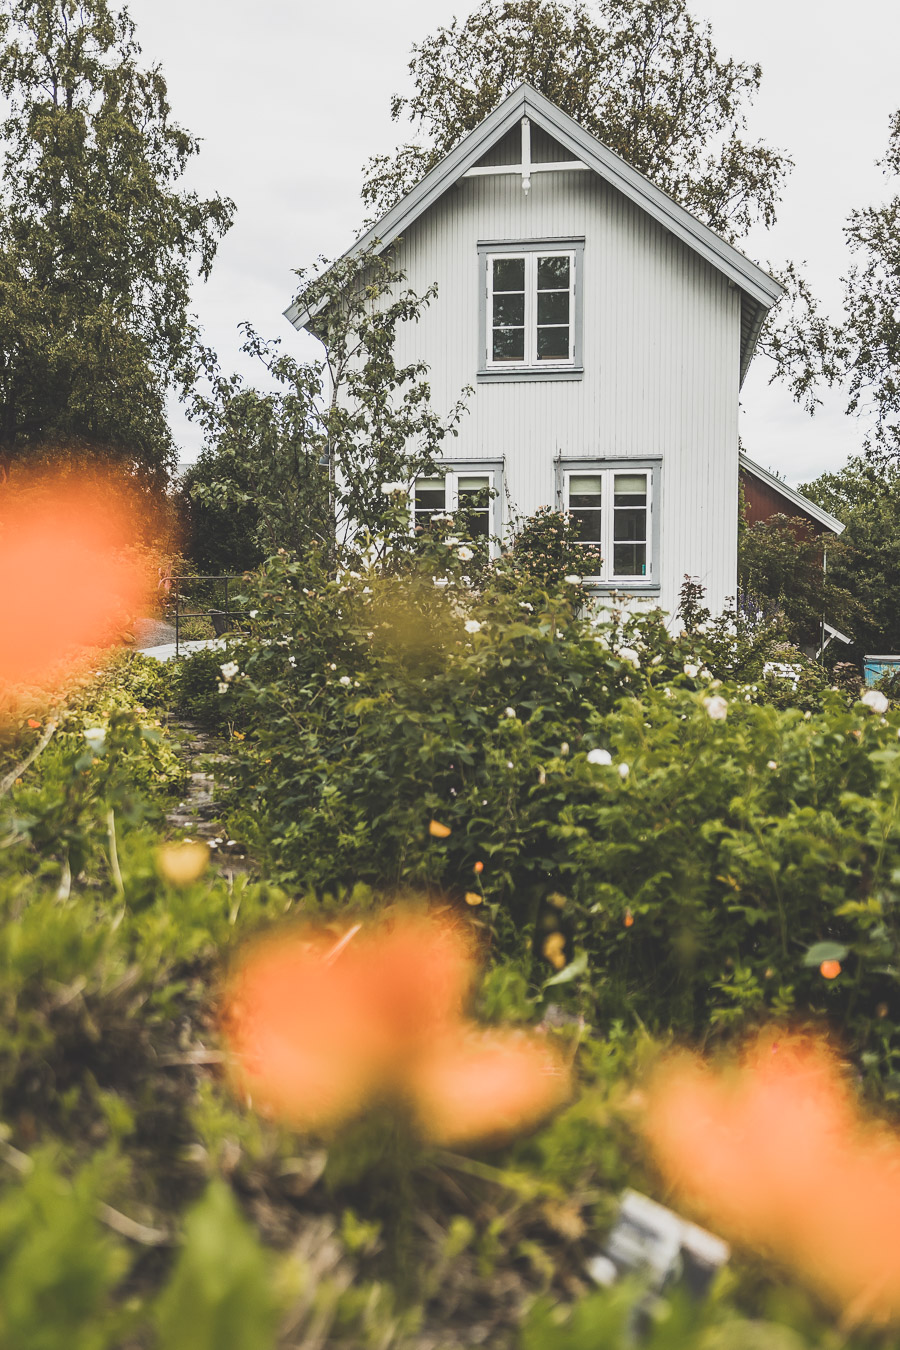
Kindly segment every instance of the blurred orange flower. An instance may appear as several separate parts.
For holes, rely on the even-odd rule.
[[[145,580],[128,553],[138,531],[127,491],[117,494],[114,483],[72,475],[43,480],[31,488],[26,475],[20,475],[22,492],[5,491],[0,510],[0,678],[13,682],[53,679],[58,663],[72,657],[80,647],[109,643],[118,636],[117,627],[125,624],[141,606]]]
[[[900,1247],[896,1234],[900,1200],[900,1142],[893,1132],[863,1120],[836,1061],[824,1047],[798,1037],[761,1038],[738,1069],[716,1072],[689,1055],[665,1063],[651,1084],[644,1130],[666,1181],[721,1231],[787,1264],[814,1286],[825,1300],[843,1307],[847,1322],[884,1321],[900,1318]]]
[[[37,729],[41,727],[41,722],[37,719],[31,717],[27,719],[27,724],[29,728],[33,729]]]
[[[835,959],[830,959],[822,962],[819,968],[821,975],[826,979],[830,980],[836,978],[841,972],[841,963]]]
[[[450,828],[436,820],[431,820],[428,827],[429,833],[432,837],[439,838],[444,838],[449,837],[452,832]]]
[[[310,928],[279,934],[252,947],[226,990],[224,1024],[235,1059],[234,1074],[238,1087],[260,1108],[301,1128],[327,1128],[349,1118],[375,1099],[390,1096],[406,1100],[423,1133],[437,1142],[456,1143],[508,1133],[532,1124],[566,1098],[569,1074],[543,1040],[519,1034],[481,1031],[462,1016],[474,972],[469,946],[460,931],[429,917],[405,913],[365,929],[359,923],[340,939]]]

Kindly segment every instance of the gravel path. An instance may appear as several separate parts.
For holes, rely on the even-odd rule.
[[[175,626],[159,619],[147,618],[142,618],[137,620],[133,626],[136,649],[141,650],[175,642]]]

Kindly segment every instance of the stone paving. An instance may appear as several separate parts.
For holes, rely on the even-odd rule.
[[[182,738],[177,742],[180,754],[187,762],[190,772],[185,798],[165,817],[171,832],[184,832],[187,837],[204,841],[210,848],[213,863],[225,876],[254,871],[254,865],[241,842],[230,837],[222,824],[223,804],[215,798],[215,765],[227,763],[229,756],[216,747],[221,743],[198,723],[180,720],[173,724],[173,730],[182,733]]]

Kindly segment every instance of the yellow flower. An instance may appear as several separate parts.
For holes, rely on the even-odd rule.
[[[201,842],[181,842],[165,844],[156,850],[156,858],[159,871],[163,878],[175,885],[186,886],[199,879],[206,869],[209,859],[209,850],[206,844]]]
[[[465,900],[467,904],[473,907],[479,905],[483,902],[483,897],[478,893],[469,891],[465,893]]]
[[[448,837],[451,833],[451,829],[436,820],[430,820],[428,828],[429,833],[432,837],[444,839]]]
[[[566,964],[564,953],[565,939],[562,933],[557,931],[550,934],[544,941],[542,950],[544,956],[556,970],[561,970]]]

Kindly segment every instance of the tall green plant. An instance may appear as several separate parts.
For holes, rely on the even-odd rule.
[[[396,535],[409,533],[408,491],[417,476],[434,472],[445,438],[454,435],[464,410],[462,397],[443,419],[431,408],[427,366],[420,359],[398,366],[394,353],[399,325],[416,322],[437,291],[434,286],[421,296],[404,286],[405,277],[388,256],[369,255],[340,261],[312,276],[299,272],[301,284],[295,303],[312,317],[312,327],[325,353],[320,362],[302,363],[247,328],[245,350],[260,359],[281,389],[268,395],[246,387],[239,376],[223,377],[210,354],[211,393],[196,400],[195,413],[204,426],[208,444],[190,488],[193,499],[209,510],[237,509],[254,515],[252,540],[256,547],[271,555],[281,546],[298,555],[317,552],[352,559],[385,557]]]
[[[208,277],[219,239],[230,225],[234,204],[219,196],[203,199],[179,184],[200,143],[172,119],[165,80],[159,67],[142,67],[133,21],[106,0],[2,0],[0,7],[0,92],[5,102],[0,132],[3,172],[0,188],[0,458],[5,464],[47,446],[86,445],[163,477],[174,465],[175,453],[164,410],[168,390],[190,388],[196,371],[196,330],[188,312],[193,269]]]

